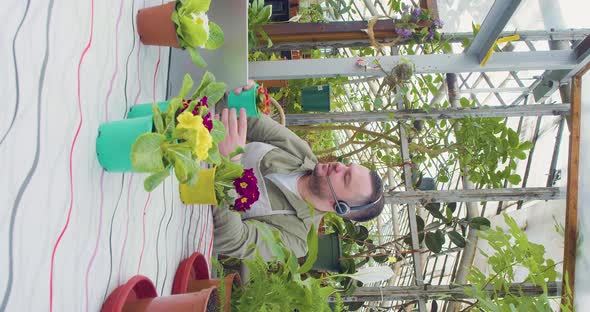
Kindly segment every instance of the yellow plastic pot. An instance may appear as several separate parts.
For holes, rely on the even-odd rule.
[[[216,198],[214,189],[215,167],[212,168],[200,170],[198,174],[198,178],[195,184],[193,185],[180,184],[179,191],[180,189],[180,198],[184,204],[200,204],[217,205],[218,203]]]

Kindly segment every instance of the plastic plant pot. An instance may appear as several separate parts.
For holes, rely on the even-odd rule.
[[[341,273],[340,259],[342,255],[341,241],[336,232],[331,234],[319,236],[318,239],[318,254],[316,262],[313,264],[312,269],[318,270],[322,270],[332,272],[336,272]]]
[[[247,117],[258,117],[258,109],[256,105],[256,100],[259,84],[247,90],[243,90],[239,95],[233,92],[229,92],[227,101],[229,109],[234,108],[239,112],[240,108],[245,108]]]
[[[205,257],[200,253],[194,252],[190,257],[183,260],[178,267],[175,275],[171,292],[173,294],[179,294],[188,292],[188,285],[190,280],[209,280],[210,278],[208,266]]]
[[[193,185],[180,184],[179,188],[181,201],[185,204],[200,204],[217,205],[218,203],[215,194],[214,187],[215,171],[215,167],[207,169],[203,169],[198,172],[198,178],[195,184]]]
[[[166,4],[151,7],[139,10],[137,14],[137,32],[142,43],[146,45],[165,46],[180,48],[175,26],[172,20],[172,14],[175,9],[176,1],[173,1]]]
[[[152,109],[152,103],[147,103],[149,104],[143,104],[135,105],[130,108],[128,113],[127,116],[128,119],[147,116],[153,116]],[[162,102],[158,102],[157,104],[160,110],[160,111],[164,112],[168,109],[169,101],[164,101]]]
[[[303,111],[328,112],[330,111],[330,85],[321,85],[319,86],[306,87],[302,88],[301,104]]]
[[[98,136],[96,140],[96,151],[99,163],[108,172],[132,172],[132,165],[130,156],[133,144],[141,134],[153,131],[153,120],[152,116],[147,116],[130,119],[108,122],[100,125],[98,131]]]

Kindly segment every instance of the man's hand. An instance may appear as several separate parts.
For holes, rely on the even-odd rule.
[[[228,110],[226,107],[221,114],[221,120],[226,130],[226,135],[223,141],[219,143],[219,150],[221,155],[227,156],[231,153],[238,147],[244,147],[246,143],[247,125],[247,118],[245,109],[240,108],[239,119],[236,115],[236,110],[234,109]],[[240,155],[239,155],[231,159],[234,161],[240,161]],[[219,115],[217,113],[214,118],[219,119]]]
[[[251,80],[248,80],[247,85],[239,88],[234,89],[233,92],[238,95],[241,94],[242,91],[246,90],[246,91],[250,89],[255,86],[255,81]]]

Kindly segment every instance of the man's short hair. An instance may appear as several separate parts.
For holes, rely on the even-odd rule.
[[[373,188],[373,192],[367,201],[367,203],[375,202],[372,206],[366,209],[359,211],[354,211],[349,213],[344,217],[353,221],[363,222],[371,220],[380,215],[384,207],[385,200],[383,194],[383,185],[382,180],[377,172],[371,169],[370,174]]]

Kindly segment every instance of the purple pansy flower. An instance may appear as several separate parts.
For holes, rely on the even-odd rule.
[[[246,196],[250,194],[258,193],[257,179],[253,172],[253,168],[248,168],[250,169],[245,169],[241,177],[234,180],[233,184],[237,193],[241,196]],[[258,198],[256,196],[256,201]]]
[[[232,210],[240,212],[244,212],[250,209],[252,204],[256,201],[251,198],[246,196],[243,196],[238,198],[234,201],[234,205],[232,209]]]
[[[442,20],[437,18],[437,19],[434,20],[433,24],[435,28],[442,28],[444,24]]]
[[[409,38],[411,37],[413,33],[412,31],[407,29],[399,28],[396,27],[395,30],[396,33],[403,38]]]
[[[421,13],[422,12],[420,7],[415,7],[412,13],[412,16],[417,20]]]

